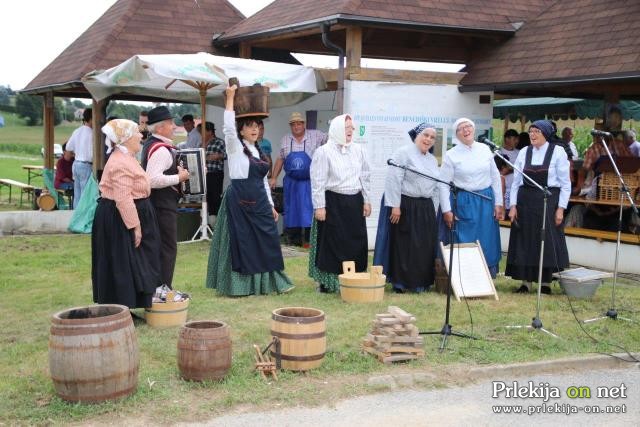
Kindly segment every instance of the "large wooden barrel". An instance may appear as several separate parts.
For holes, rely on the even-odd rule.
[[[195,381],[212,380],[221,380],[228,372],[231,366],[232,352],[230,329],[226,323],[218,321],[195,321],[187,323],[181,328],[177,345],[177,363],[182,378]]]
[[[281,344],[281,368],[296,371],[305,371],[319,367],[323,361],[326,350],[326,326],[325,315],[323,311],[311,308],[298,307],[279,308],[272,312],[271,335],[278,338]],[[274,348],[271,352],[272,357],[277,357]]]
[[[136,390],[138,380],[139,352],[136,334],[129,310],[125,305],[96,305],[69,309],[52,315],[49,342],[49,369],[57,395],[64,400],[75,402],[99,402],[128,396]]]
[[[236,92],[234,99],[234,109],[236,114],[236,118],[240,118],[250,116],[269,117],[269,97],[270,87],[256,84],[252,86],[239,87]]]

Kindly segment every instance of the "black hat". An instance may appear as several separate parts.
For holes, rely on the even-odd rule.
[[[166,106],[159,106],[152,109],[148,112],[148,120],[147,124],[150,125],[169,119],[173,118],[169,110]]]

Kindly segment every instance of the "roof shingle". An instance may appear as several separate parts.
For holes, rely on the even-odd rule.
[[[260,11],[229,29],[219,40],[233,43],[238,40],[252,38],[272,32],[275,28],[288,28],[301,26],[305,22],[320,20],[338,15],[376,19],[404,21],[408,24],[414,24],[475,29],[480,30],[514,31],[513,23],[525,21],[539,13],[557,0],[512,0],[507,4],[499,0],[396,0],[386,1],[364,0],[276,0]]]
[[[471,61],[466,70],[467,74],[460,83],[466,87],[494,86],[498,88],[507,84],[544,82],[562,79],[578,79],[596,76],[600,79],[609,75],[634,75],[640,78],[640,44],[638,40],[636,23],[640,21],[640,2],[636,0],[622,0],[614,2],[603,2],[599,0],[576,0],[569,2],[557,2],[535,19],[528,22],[511,39]],[[553,63],[553,67],[540,65]]]

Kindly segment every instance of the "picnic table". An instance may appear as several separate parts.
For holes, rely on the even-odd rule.
[[[27,164],[29,165],[22,165],[22,168],[26,170],[28,175],[28,182],[27,182],[30,186],[31,182],[31,179],[35,177],[41,177],[44,169],[45,169],[43,165],[31,165]],[[54,165],[54,169],[55,171],[55,167]]]

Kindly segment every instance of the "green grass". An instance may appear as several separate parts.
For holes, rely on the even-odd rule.
[[[5,127],[0,128],[0,152],[14,152],[35,155],[40,155],[44,140],[44,131],[43,126],[26,126],[24,120],[11,113],[1,112],[5,119]],[[69,138],[71,134],[80,124],[78,123],[65,123],[54,128],[54,142],[58,144],[64,144]]]
[[[477,299],[468,301],[473,318],[473,328],[465,303],[452,302],[451,323],[455,330],[473,333],[483,339],[476,341],[450,338],[445,353],[436,352],[441,336],[425,337],[426,358],[402,365],[387,366],[360,352],[359,345],[376,313],[385,312],[388,305],[396,305],[416,315],[419,330],[440,330],[444,320],[445,296],[438,294],[402,295],[386,293],[384,302],[360,305],[343,303],[337,295],[317,294],[313,282],[306,276],[307,256],[285,259],[286,270],[297,287],[290,294],[231,298],[218,296],[204,285],[209,248],[207,243],[180,245],[175,276],[175,287],[191,294],[193,298],[189,311],[189,320],[221,320],[231,325],[233,345],[233,363],[229,375],[220,383],[188,383],[179,378],[176,365],[177,327],[158,331],[142,323],[136,326],[141,356],[138,392],[122,401],[92,405],[67,404],[55,396],[48,372],[48,342],[50,315],[60,310],[92,303],[90,272],[90,237],[73,235],[4,237],[0,239],[0,251],[3,255],[0,271],[0,383],[0,424],[48,424],[100,422],[113,423],[117,416],[124,423],[129,419],[145,423],[198,420],[222,413],[235,406],[269,408],[275,406],[315,405],[354,395],[375,391],[365,385],[368,376],[417,370],[439,372],[479,365],[539,360],[599,352],[616,352],[620,349],[602,343],[596,344],[585,336],[574,319],[568,300],[555,289],[556,295],[544,298],[541,315],[545,327],[559,334],[563,339],[554,339],[545,334],[502,329],[504,325],[528,324],[535,311],[535,297],[511,294],[516,284],[504,277],[495,281],[501,300]],[[268,384],[253,371],[252,344],[265,345],[269,340],[270,315],[274,309],[287,306],[306,306],[323,310],[327,316],[327,355],[321,367],[306,374],[282,372],[279,381]],[[640,328],[610,320],[584,326],[596,338],[625,346],[631,351],[640,351]],[[571,302],[579,318],[590,318],[609,306],[611,284],[606,283],[592,300]],[[640,286],[622,281],[618,290],[619,309],[628,317],[638,318],[631,310],[640,304]],[[440,376],[436,383],[449,381]]]

